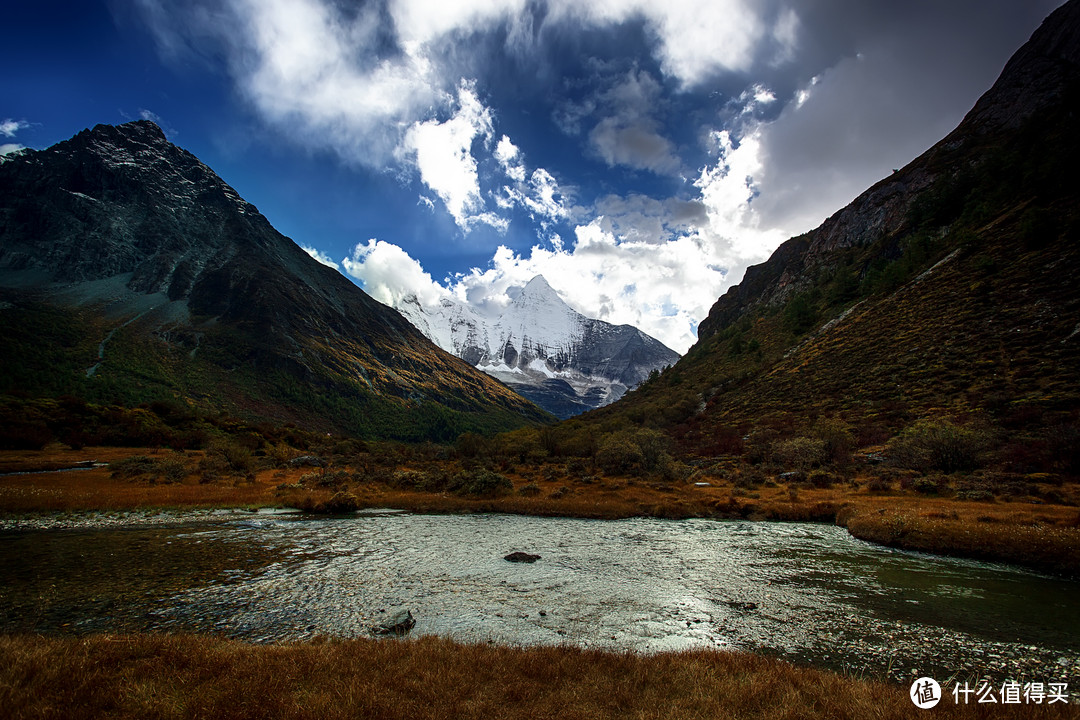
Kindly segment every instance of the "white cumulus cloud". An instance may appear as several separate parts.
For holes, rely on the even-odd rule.
[[[362,282],[367,292],[375,299],[392,306],[413,295],[424,305],[434,305],[449,293],[435,282],[418,261],[397,245],[372,238],[365,243],[358,243],[350,256],[342,261],[345,272]]]
[[[238,89],[264,120],[299,143],[333,150],[349,161],[379,168],[392,157],[401,140],[402,129],[426,114],[448,86],[421,45],[398,52],[380,52],[381,10],[372,2],[346,13],[339,5],[321,0],[199,0],[180,4],[165,0],[137,0],[144,18],[156,35],[164,56],[182,55],[189,46],[202,42],[217,42]]]
[[[542,231],[547,234],[553,223],[567,219],[569,214],[567,193],[552,174],[544,168],[537,168],[529,175],[522,151],[504,134],[497,144],[493,156],[510,182],[503,185],[500,192],[494,193],[494,200],[500,208],[507,210],[517,207],[523,207],[539,225]],[[549,240],[557,243],[558,234],[549,234]]]
[[[30,126],[28,122],[13,120],[9,118],[0,122],[0,134],[6,137],[10,138],[14,137],[17,132]]]
[[[391,305],[412,294],[431,307],[450,294],[486,316],[496,315],[510,300],[507,290],[542,274],[569,304],[583,314],[617,324],[632,324],[682,353],[696,341],[696,326],[725,287],[740,278],[747,265],[763,260],[787,235],[775,229],[761,229],[752,203],[755,193],[753,174],[760,169],[760,144],[756,136],[747,137],[737,144],[725,133],[717,137],[716,165],[704,168],[694,184],[700,191],[700,201],[657,201],[643,196],[605,197],[592,208],[593,218],[576,226],[573,242],[566,248],[560,239],[549,247],[537,245],[522,254],[500,245],[485,268],[475,268],[450,278],[445,286],[435,283],[419,262],[395,244],[376,240],[357,245],[351,258],[344,262],[345,270],[360,281],[374,298]],[[501,152],[505,158],[517,157],[506,144]],[[588,214],[589,209],[575,208],[577,214]]]
[[[676,79],[685,87],[693,87],[722,71],[743,71],[748,69],[756,58],[763,39],[793,45],[797,39],[797,25],[792,18],[783,18],[771,29],[762,14],[762,9],[769,4],[747,0],[595,0],[588,2],[573,0],[550,0],[549,4],[553,18],[569,18],[591,25],[623,23],[636,18],[643,18],[656,41],[654,52],[666,74]]]
[[[578,312],[613,323],[634,325],[682,353],[696,341],[696,327],[725,288],[740,279],[747,265],[762,261],[790,234],[780,228],[764,228],[754,205],[758,191],[754,177],[763,170],[760,128],[737,140],[724,130],[713,135],[714,162],[701,170],[693,185],[699,196],[693,200],[657,200],[640,195],[602,197],[590,208],[574,207],[572,216],[583,219],[575,225],[573,241],[566,246],[556,235],[547,246],[538,244],[522,254],[500,245],[485,267],[456,274],[443,285],[434,281],[419,262],[398,245],[373,239],[356,247],[343,266],[375,298],[392,305],[413,294],[425,305],[432,306],[450,295],[484,315],[494,316],[511,301],[507,291],[541,274]],[[510,206],[517,203],[538,213],[569,218],[569,211],[557,198],[554,180],[541,167],[527,177],[522,153],[504,135],[494,152],[509,176],[512,172],[530,180],[506,187],[502,202]]]
[[[307,254],[320,263],[327,266],[340,271],[340,265],[325,253],[315,248],[307,246],[301,246],[301,249],[305,251]]]
[[[481,194],[477,165],[472,149],[475,142],[490,144],[493,132],[491,111],[480,102],[471,83],[462,82],[457,91],[457,109],[450,118],[442,122],[435,119],[414,123],[405,134],[401,153],[415,163],[422,181],[441,199],[459,227],[466,230],[480,221],[504,230],[507,222],[485,209],[485,203]]]
[[[450,2],[443,0],[397,0],[387,4],[399,37],[406,47],[414,48],[438,42],[450,35],[505,22],[522,14],[526,8],[526,0],[454,0]]]

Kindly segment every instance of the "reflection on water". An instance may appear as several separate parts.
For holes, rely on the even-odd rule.
[[[1050,682],[1077,679],[1080,649],[1080,584],[1003,566],[894,551],[852,539],[843,529],[828,525],[645,519],[603,521],[499,515],[431,516],[400,513],[367,513],[351,518],[255,517],[247,521],[115,530],[19,532],[0,535],[0,619],[3,629],[88,632],[108,629],[218,631],[254,641],[364,635],[384,612],[408,607],[418,621],[413,632],[511,644],[564,643],[644,651],[702,647],[751,649],[838,668],[908,677],[910,673],[1021,678]],[[515,549],[542,555],[536,564],[508,563],[502,557]]]

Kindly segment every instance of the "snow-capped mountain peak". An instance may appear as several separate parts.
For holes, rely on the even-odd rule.
[[[408,296],[398,303],[397,309],[430,339],[448,351],[501,380],[554,414],[566,417],[612,402],[646,378],[651,371],[674,363],[679,356],[658,341],[628,325],[618,326],[586,317],[569,306],[541,274],[522,286],[507,289],[510,301],[497,317],[486,317],[465,302],[446,296],[435,306],[425,306],[414,296]]]
[[[533,303],[548,304],[555,306],[563,306],[568,310],[573,311],[562,299],[542,275],[537,275],[522,287],[513,286],[507,289],[507,294],[515,304]]]

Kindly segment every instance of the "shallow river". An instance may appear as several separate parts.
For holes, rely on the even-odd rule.
[[[384,614],[407,607],[417,620],[412,634],[439,634],[467,640],[515,644],[562,643],[651,652],[696,647],[749,649],[861,674],[909,679],[913,672],[941,677],[1013,679],[1080,684],[1080,584],[1010,567],[892,550],[856,540],[840,527],[818,524],[642,519],[603,521],[499,515],[419,515],[387,511],[330,519],[264,514],[213,522],[197,515],[173,524],[66,530],[8,530],[0,533],[0,631],[85,632],[125,630],[212,631],[255,641],[365,635]],[[513,550],[542,555],[535,564],[514,564],[502,558]]]

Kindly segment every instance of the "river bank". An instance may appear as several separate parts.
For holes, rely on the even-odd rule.
[[[503,718],[684,718],[729,717],[772,719],[805,717],[852,718],[916,718],[921,713],[908,698],[906,687],[852,678],[745,653],[694,651],[644,656],[560,647],[517,648],[458,643],[430,637],[404,641],[356,640],[257,645],[208,636],[168,635],[108,635],[87,637],[0,636],[0,702],[12,719],[63,716],[69,718],[221,717],[226,718],[401,718],[438,717],[498,719]],[[1080,718],[1078,705],[956,705],[948,693],[934,711],[936,717],[977,718]]]
[[[562,466],[552,464],[522,465],[501,473],[510,487],[479,496],[423,489],[423,477],[453,472],[456,463],[444,461],[402,464],[365,475],[304,465],[254,469],[246,474],[211,476],[194,472],[204,458],[202,452],[109,447],[74,450],[56,447],[46,451],[0,452],[0,527],[58,527],[122,522],[123,517],[107,513],[131,513],[136,522],[167,522],[167,510],[240,512],[260,508],[317,507],[343,492],[355,508],[394,508],[427,513],[508,513],[539,516],[613,519],[630,517],[705,518],[831,522],[843,526],[855,537],[897,548],[1009,563],[1056,574],[1080,577],[1080,493],[1074,485],[1030,486],[1027,495],[928,494],[904,483],[884,483],[863,475],[814,487],[803,479],[776,477],[749,483],[737,471],[728,477],[695,475],[696,481],[664,481],[566,472]],[[175,480],[140,474],[122,478],[107,466],[134,457],[182,468]]]

